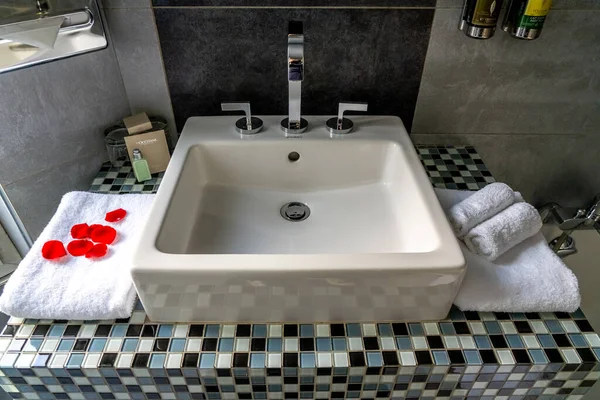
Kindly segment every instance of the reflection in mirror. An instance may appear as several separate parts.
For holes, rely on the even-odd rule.
[[[107,43],[96,0],[68,0],[64,2],[49,2],[45,0],[31,0],[30,5],[37,5],[24,14],[21,9],[14,7],[0,6],[0,73],[40,63],[67,57],[105,48]]]
[[[23,63],[27,59],[37,54],[40,56],[40,52],[48,52],[53,50],[60,30],[66,18],[62,17],[54,17],[36,20],[10,24],[0,26],[0,69],[6,68]]]
[[[19,63],[36,54],[39,48],[24,43],[14,42],[8,40],[4,40],[0,39],[0,68],[5,68]]]

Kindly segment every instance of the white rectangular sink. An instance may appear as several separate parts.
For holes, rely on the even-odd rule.
[[[465,272],[465,262],[406,131],[398,117],[353,117],[357,129],[352,134],[331,137],[324,127],[327,117],[307,117],[311,128],[300,138],[286,138],[279,128],[280,117],[262,117],[267,128],[257,135],[242,137],[233,130],[236,117],[195,117],[187,121],[168,169],[162,182],[134,258],[132,274],[135,285],[148,316],[154,321],[329,321],[424,320],[445,318]]]

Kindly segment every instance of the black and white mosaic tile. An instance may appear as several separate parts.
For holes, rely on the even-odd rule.
[[[477,190],[494,181],[494,179],[479,155],[473,147],[425,146],[418,145],[416,149],[424,167],[433,185],[442,188],[468,190]],[[151,180],[141,183],[137,182],[129,162],[124,162],[115,167],[109,163],[105,163],[92,183],[89,190],[93,192],[117,194],[122,193],[155,193],[160,185],[164,173],[153,174]]]
[[[131,319],[110,321],[48,321],[11,319],[0,336],[0,385],[12,398],[69,399],[176,399],[395,398],[508,398],[512,396],[537,396],[532,398],[578,398],[600,377],[600,337],[594,332],[582,313],[487,313],[465,312],[453,309],[446,321],[411,323],[390,322],[327,324],[161,324],[148,321],[139,304]]]

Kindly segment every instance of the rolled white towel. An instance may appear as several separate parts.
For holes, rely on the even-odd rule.
[[[466,199],[451,207],[448,211],[448,219],[455,233],[458,238],[463,238],[472,228],[497,214],[511,205],[515,202],[515,194],[509,186],[503,183],[492,183],[472,195]]]
[[[523,202],[525,201],[521,193],[517,191],[514,192],[515,198],[515,203]]]
[[[469,250],[491,261],[495,260],[501,255],[523,241],[539,232],[542,226],[542,222],[538,212],[532,205],[524,202],[517,202],[494,216],[471,229],[463,238],[466,245]]]

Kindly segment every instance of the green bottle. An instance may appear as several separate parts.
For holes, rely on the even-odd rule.
[[[143,182],[152,179],[147,160],[144,159],[140,150],[138,149],[134,149],[133,154],[132,167],[135,175],[138,182]]]
[[[507,32],[512,36],[519,39],[532,40],[539,37],[546,17],[552,5],[552,0],[513,0],[510,4],[503,24],[502,29]]]

